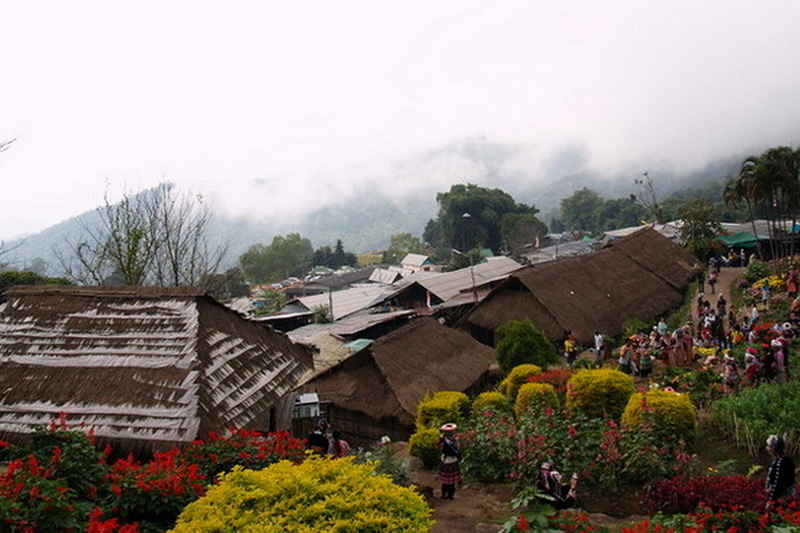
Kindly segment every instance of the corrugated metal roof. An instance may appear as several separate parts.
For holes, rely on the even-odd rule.
[[[401,285],[402,287],[414,282],[424,287],[443,301],[449,300],[461,293],[488,282],[505,276],[523,267],[511,258],[503,256],[496,256],[476,265],[445,273],[426,272],[422,273],[415,273],[403,279]]]
[[[408,266],[420,267],[426,264],[433,264],[433,262],[428,256],[419,254],[408,253],[401,262],[402,266],[410,265]]]
[[[382,300],[384,296],[390,293],[392,289],[376,284],[370,284],[339,291],[309,296],[299,297],[297,300],[308,309],[312,311],[319,308],[329,308],[332,302],[333,307],[331,315],[334,320],[338,320],[353,313],[369,307]]]

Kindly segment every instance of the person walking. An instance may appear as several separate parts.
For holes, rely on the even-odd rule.
[[[451,423],[446,423],[440,427],[441,435],[439,441],[439,446],[441,455],[438,478],[442,485],[442,499],[449,499],[453,501],[456,489],[456,484],[462,482],[462,477],[460,471],[460,461],[461,455],[460,446],[455,434],[458,425]]]

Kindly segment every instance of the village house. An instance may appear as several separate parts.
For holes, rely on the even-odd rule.
[[[270,328],[249,321],[195,288],[22,286],[6,290],[0,309],[0,440],[21,441],[34,427],[44,425],[64,411],[71,423],[83,423],[93,430],[99,441],[110,442],[127,451],[146,453],[185,444],[211,431],[223,433],[230,427],[269,430],[290,426],[294,396],[287,402],[286,393],[294,388],[300,376],[312,368],[312,357],[306,349]]]

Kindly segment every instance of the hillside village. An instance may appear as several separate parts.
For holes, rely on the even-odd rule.
[[[645,327],[669,319],[671,329],[685,327],[700,335],[688,303],[698,294],[698,279],[715,269],[686,249],[680,221],[610,230],[598,236],[538,247],[515,259],[486,250],[462,268],[447,271],[430,256],[408,252],[398,263],[329,271],[316,269],[307,275],[253,288],[251,296],[222,303],[204,291],[193,287],[26,285],[11,286],[3,292],[0,311],[0,442],[24,448],[43,426],[65,431],[78,427],[90,428],[93,446],[108,447],[117,458],[128,454],[143,462],[197,446],[230,438],[247,457],[278,439],[281,451],[272,457],[303,449],[305,439],[322,421],[355,449],[370,450],[379,442],[410,442],[421,432],[420,405],[442,391],[473,399],[503,389],[507,371],[499,367],[497,350],[505,324],[528,320],[558,351],[556,367],[564,367],[561,351],[567,339],[579,346],[585,368],[617,368],[615,352],[634,327]],[[726,224],[711,264],[739,264],[740,256],[753,261],[778,255],[794,238],[793,232],[778,233],[773,221],[755,221],[744,224]],[[260,303],[264,291],[281,294],[282,307],[266,313]],[[607,352],[592,351],[599,333],[606,341]],[[448,511],[434,502],[435,513]],[[214,461],[218,452],[202,452]]]

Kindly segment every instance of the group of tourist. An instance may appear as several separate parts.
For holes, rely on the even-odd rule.
[[[320,419],[317,423],[315,428],[308,436],[306,440],[306,447],[313,453],[322,455],[326,454],[334,458],[340,458],[348,456],[351,452],[351,448],[348,442],[342,438],[341,430],[335,429],[328,435],[329,424],[326,420]]]

